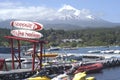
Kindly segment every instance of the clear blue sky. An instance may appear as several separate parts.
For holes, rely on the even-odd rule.
[[[5,3],[12,6],[17,7],[19,6],[24,7],[32,6],[37,7],[41,6],[49,8],[58,9],[62,7],[62,6],[66,4],[69,5],[73,6],[73,7],[81,10],[82,9],[87,9],[91,11],[94,15],[96,15],[105,20],[113,22],[120,22],[120,9],[119,11],[120,5],[120,0],[0,0],[0,9],[4,9],[4,8],[8,6],[6,5],[5,7],[5,4],[3,3]]]

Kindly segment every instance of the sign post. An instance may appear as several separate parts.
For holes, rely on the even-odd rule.
[[[47,43],[44,41],[36,40],[34,39],[38,39],[44,36],[40,33],[36,31],[38,31],[43,29],[43,25],[39,23],[35,22],[23,21],[13,21],[9,24],[14,28],[17,28],[13,30],[11,30],[11,34],[14,36],[6,36],[4,37],[10,40],[11,40],[11,47],[12,61],[12,69],[15,69],[14,61],[15,59],[13,58],[16,58],[15,53],[15,51],[13,49],[13,42],[14,44],[13,40],[17,40],[18,42],[18,58],[17,58],[19,63],[18,65],[20,69],[21,67],[21,61],[20,57],[21,59],[20,52],[20,40],[30,42],[34,43],[33,44],[33,52],[32,65],[32,69],[34,72],[35,62],[35,54],[36,54],[35,52],[36,48],[36,44],[39,44],[40,46],[40,54],[41,56],[42,54],[42,52],[43,44]],[[41,64],[40,65],[40,69],[42,65],[42,56],[39,57],[41,58],[39,58]]]

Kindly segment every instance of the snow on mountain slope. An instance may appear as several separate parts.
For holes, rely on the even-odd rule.
[[[92,19],[93,21],[94,17],[93,18],[92,14],[90,14],[90,11],[85,9],[79,10],[69,5],[64,5],[63,7],[58,10],[58,13],[62,14],[59,16],[59,19],[66,20],[74,19],[79,20],[91,20]]]
[[[38,14],[34,13],[36,14],[32,16],[33,11],[32,14],[31,12],[29,17],[28,15],[26,20],[26,17],[25,19],[23,14],[22,18],[23,17],[22,19],[19,19],[19,16],[15,18],[14,19],[14,20],[23,20],[34,21],[39,22],[44,25],[44,29],[51,29],[49,28],[58,29],[68,29],[66,30],[73,29],[89,28],[98,27],[110,27],[119,26],[119,24],[114,23],[106,21],[100,18],[93,15],[89,10],[85,9],[77,9],[69,5],[64,5],[63,7],[57,10],[48,10],[48,14],[45,8],[45,12],[43,12],[41,15],[41,11],[38,10],[41,8],[38,8],[37,13],[40,13]],[[9,19],[9,20],[1,21],[0,23],[0,27],[7,28],[11,27],[9,25],[9,23],[10,21],[13,20],[13,19]],[[42,10],[44,11],[44,9]]]

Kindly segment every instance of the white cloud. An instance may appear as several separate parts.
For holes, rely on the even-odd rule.
[[[18,2],[14,3],[10,2],[6,2],[4,3],[0,3],[0,20],[14,19],[29,20],[35,20],[33,21],[43,19],[47,20],[51,20],[57,18],[59,17],[57,16],[65,16],[61,13],[58,12],[60,11],[51,8],[36,6],[38,7],[34,6],[22,6],[21,3]],[[83,15],[91,15],[89,10],[85,9],[80,10],[80,11],[77,9],[73,8],[76,10],[77,10],[77,12],[74,14],[81,15],[83,18]],[[73,6],[68,6],[71,7]],[[78,14],[78,13],[78,12],[80,13]]]
[[[55,16],[52,15],[56,14],[56,10],[49,8],[37,6],[38,7],[34,6],[23,6],[22,3],[18,2],[13,3],[15,2],[10,2],[6,1],[8,2],[1,2],[0,5],[0,20],[15,19],[31,20],[42,19],[49,19]]]
[[[14,8],[4,8],[0,9],[0,16],[1,14],[0,19],[4,20],[9,19],[31,19],[29,20],[38,19],[45,19],[46,18],[47,19],[52,16],[53,16],[53,15],[55,12],[55,10],[49,8],[39,7],[18,7]]]
[[[6,1],[8,2],[4,1],[6,2],[0,2],[0,9],[5,8],[3,9],[8,8],[15,8],[16,6],[20,6],[22,4],[19,2],[12,2]]]

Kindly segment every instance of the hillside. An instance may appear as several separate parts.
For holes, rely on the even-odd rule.
[[[39,39],[41,40],[45,40],[49,42],[46,46],[72,46],[70,47],[76,46],[80,46],[78,47],[85,46],[101,46],[116,45],[120,45],[120,27],[117,27],[113,28],[94,28],[75,30],[68,31],[62,30],[57,30],[51,29],[47,30],[43,29],[43,30],[39,32],[43,34],[43,38]],[[8,29],[2,29],[1,27],[0,32],[0,46],[8,46],[9,43],[8,40],[7,40],[3,37],[7,35],[12,35],[10,34],[10,30]],[[64,39],[81,39],[81,41],[79,42],[63,42]],[[22,43],[23,45],[27,45],[31,43],[23,42]]]

